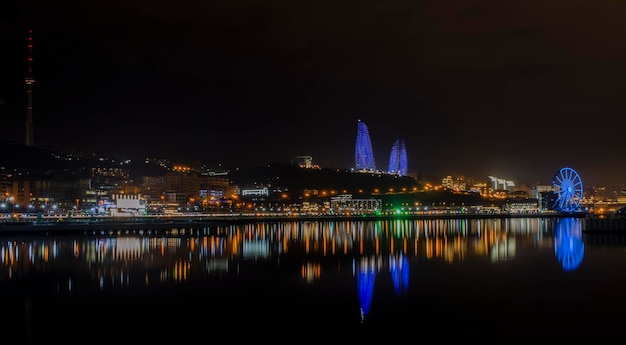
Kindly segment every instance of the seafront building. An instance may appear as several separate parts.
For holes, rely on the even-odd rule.
[[[377,214],[383,212],[383,203],[381,198],[372,198],[356,199],[350,194],[343,194],[330,198],[330,213],[336,215],[358,215]]]
[[[139,195],[126,195],[114,194],[111,199],[113,202],[109,203],[107,208],[103,214],[107,214],[113,217],[133,217],[145,215],[147,214],[147,204],[146,199]]]

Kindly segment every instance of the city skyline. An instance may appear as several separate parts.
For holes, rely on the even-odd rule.
[[[37,0],[8,6],[0,25],[0,33],[5,53],[0,59],[0,112],[6,139],[24,142],[28,100],[25,78],[37,80],[32,89],[32,136],[35,146],[79,149],[141,157],[155,154],[185,161],[194,159],[231,166],[289,161],[293,156],[310,155],[320,166],[346,168],[354,166],[354,122],[359,119],[368,124],[373,154],[382,165],[397,137],[405,138],[409,172],[428,175],[502,176],[523,184],[548,183],[561,167],[573,167],[587,185],[613,187],[626,183],[626,162],[620,156],[626,145],[622,137],[626,105],[619,90],[626,80],[626,70],[621,66],[626,50],[617,44],[626,27],[619,17],[619,4],[523,3],[452,2],[446,5],[396,1],[381,4],[290,4],[282,1],[213,4],[200,2],[177,6],[162,1],[96,4],[67,1],[51,3]],[[32,28],[32,76],[28,76],[28,36]]]

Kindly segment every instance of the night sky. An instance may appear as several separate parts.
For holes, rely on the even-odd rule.
[[[397,138],[405,138],[410,173],[440,176],[455,174],[487,180],[489,175],[515,181],[518,185],[549,184],[560,167],[571,167],[579,173],[585,187],[614,185],[626,182],[625,98],[626,70],[626,4],[618,1],[473,1],[394,1],[171,1],[149,0],[73,1],[9,1],[0,12],[0,112],[4,139],[23,142],[26,107],[25,84],[28,29],[34,29],[34,141],[37,146],[92,151],[129,158],[164,157],[177,162],[200,161],[229,168],[288,161],[297,155],[310,155],[321,167],[352,168],[358,119],[367,124],[378,168],[387,169],[391,147]]]

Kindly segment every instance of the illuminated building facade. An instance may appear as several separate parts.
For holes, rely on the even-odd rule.
[[[351,194],[343,194],[335,197],[331,197],[330,204],[331,213],[338,214],[374,214],[380,212],[382,209],[382,200],[373,198],[367,199],[353,199]]]
[[[504,179],[492,176],[488,176],[492,184],[492,188],[495,192],[496,190],[513,191],[516,184],[512,181],[508,180],[504,180]]]
[[[405,143],[403,139],[397,139],[394,143],[392,147],[389,160],[388,173],[401,175],[402,176],[408,176],[407,157]]]
[[[312,168],[313,166],[312,161],[312,157],[310,156],[297,156],[295,159],[296,164],[300,167],[303,168]]]
[[[147,210],[147,203],[145,198],[139,195],[129,195],[113,194],[112,196],[113,204],[109,205],[109,212],[112,217],[123,217],[145,215]]]
[[[366,125],[358,119],[357,134],[355,152],[355,170],[376,170],[376,167],[374,158],[368,129]]]

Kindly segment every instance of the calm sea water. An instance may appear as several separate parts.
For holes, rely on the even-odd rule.
[[[568,341],[621,339],[626,323],[626,246],[624,236],[583,233],[579,218],[522,218],[518,219],[287,222],[224,226],[207,229],[173,229],[165,235],[136,235],[122,231],[96,236],[0,238],[1,339],[13,344],[72,343],[188,342],[243,341],[354,341],[441,342],[522,343],[533,341]]]

